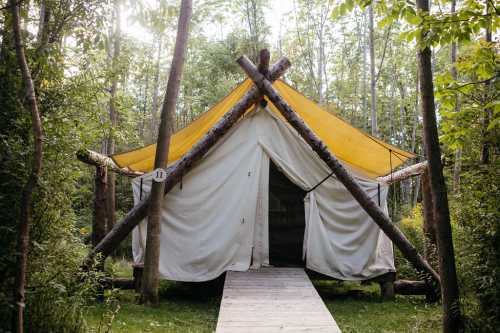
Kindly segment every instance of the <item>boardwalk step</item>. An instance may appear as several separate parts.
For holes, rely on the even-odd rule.
[[[300,268],[262,268],[258,270],[250,270],[246,272],[227,272],[223,295],[218,318],[216,333],[272,333],[276,332],[293,333],[321,333],[325,332],[334,333],[341,333],[334,319],[316,291],[304,270]]]

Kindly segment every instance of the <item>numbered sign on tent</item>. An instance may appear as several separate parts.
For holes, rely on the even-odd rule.
[[[166,170],[162,169],[163,168],[159,168],[155,170],[153,174],[153,181],[158,182],[162,182],[166,180],[166,176],[167,176]]]

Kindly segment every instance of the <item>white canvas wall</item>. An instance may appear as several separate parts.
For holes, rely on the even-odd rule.
[[[233,128],[182,181],[182,190],[179,184],[166,196],[162,214],[160,264],[160,273],[163,278],[181,281],[205,281],[215,278],[227,270],[248,270],[253,255],[252,266],[269,265],[268,250],[268,196],[269,158],[273,161],[291,181],[304,190],[310,189],[330,173],[329,169],[291,127],[266,110],[259,110],[248,115]],[[318,272],[343,280],[360,280],[370,278],[394,270],[392,243],[372,221],[341,183],[331,177],[305,197],[306,231],[304,241],[304,253],[307,267]],[[135,262],[143,262],[146,228],[145,220],[133,232],[133,254]],[[132,181],[135,203],[139,200],[142,180],[142,198],[147,197],[151,186],[151,174],[147,174]],[[378,195],[377,184],[356,174],[357,181],[376,201]],[[387,212],[387,187],[381,186],[381,205]]]

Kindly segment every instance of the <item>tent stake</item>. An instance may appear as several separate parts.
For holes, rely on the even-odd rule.
[[[422,276],[425,281],[437,291],[440,286],[440,279],[438,275],[424,258],[419,254],[415,248],[404,235],[389,218],[366,193],[341,163],[330,152],[327,147],[319,138],[291,108],[272,85],[272,83],[263,76],[246,56],[242,56],[237,61],[247,74],[276,107],[288,122],[331,169],[342,183],[374,221],[399,249],[406,258]]]
[[[183,175],[190,171],[194,164],[200,160],[237,121],[248,109],[262,97],[262,95],[258,88],[254,86],[210,129],[200,141],[193,146],[191,150],[187,153],[171,167],[167,171],[167,177],[165,181],[165,194],[169,192],[179,181]],[[148,197],[137,205],[118,223],[113,228],[104,238],[89,254],[84,266],[88,268],[99,253],[101,259],[105,258],[113,252],[120,243],[146,216],[150,199]],[[269,70],[269,77],[271,81],[278,79],[291,65],[290,61],[285,57],[281,57]]]

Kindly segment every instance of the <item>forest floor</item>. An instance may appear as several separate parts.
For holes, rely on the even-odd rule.
[[[160,290],[161,304],[156,308],[146,308],[136,303],[136,297],[133,291],[113,291],[109,301],[91,306],[85,314],[90,333],[115,332],[196,333],[215,332],[224,279],[220,278],[214,281],[206,283],[180,283],[163,281]],[[392,301],[381,301],[377,285],[361,285],[357,283],[346,283],[334,281],[313,280],[316,288],[337,322],[343,333],[388,332],[440,332],[441,309],[439,305],[430,305],[425,303],[423,297],[398,296]],[[130,269],[122,262],[115,266],[115,275],[120,276],[131,276]]]

